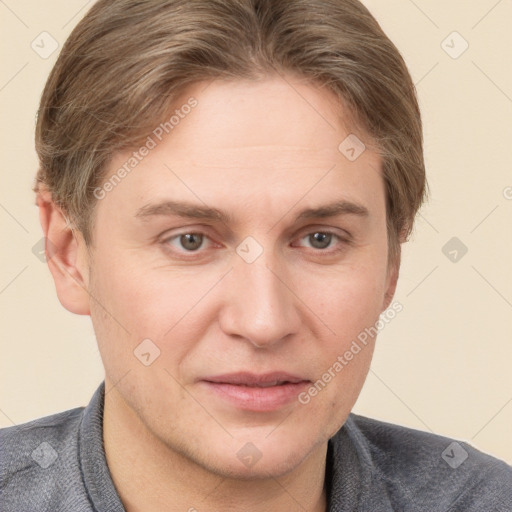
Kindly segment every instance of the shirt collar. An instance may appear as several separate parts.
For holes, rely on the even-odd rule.
[[[126,512],[115,489],[107,464],[103,442],[103,428],[104,382],[102,382],[93,396],[89,404],[85,409],[79,432],[79,460],[85,487],[95,511]]]

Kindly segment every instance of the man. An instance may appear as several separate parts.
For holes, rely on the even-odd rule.
[[[369,369],[380,315],[400,308],[392,300],[399,274],[400,246],[407,238],[426,191],[420,117],[413,85],[402,58],[367,10],[357,0],[275,1],[228,0],[169,1],[99,0],[77,26],[63,48],[43,93],[35,135],[40,165],[35,187],[50,268],[62,306],[74,313],[91,316],[106,376],[89,405],[2,431],[2,497],[5,510],[211,511],[512,510],[512,468],[503,462],[453,440],[350,414]]]

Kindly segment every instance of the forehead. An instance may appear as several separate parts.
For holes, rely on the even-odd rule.
[[[194,84],[175,101],[173,123],[158,125],[150,136],[153,144],[125,179],[108,196],[109,201],[121,196],[137,209],[153,199],[180,198],[208,203],[222,202],[226,206],[260,205],[269,215],[272,209],[294,203],[306,195],[311,199],[337,200],[343,190],[351,201],[376,203],[372,195],[381,194],[380,160],[377,154],[367,149],[355,160],[348,159],[339,148],[348,137],[352,137],[349,113],[343,114],[343,107],[331,92],[293,78],[274,77],[258,81],[213,81]],[[132,151],[115,155],[106,175],[106,180],[132,157]],[[358,133],[364,141],[364,134]]]
[[[340,133],[350,133],[350,113],[331,91],[297,78],[275,76],[253,81],[242,80],[201,82],[190,87],[176,102],[178,109],[193,97],[198,101],[190,115],[184,117],[172,132],[177,145],[182,137],[190,137],[190,128],[196,132],[196,137],[212,157],[226,149],[243,149],[245,154],[251,150],[257,153],[262,151],[291,152],[298,150],[309,152],[311,158],[337,149]],[[237,157],[233,150],[232,159]],[[200,154],[202,148],[196,148]]]

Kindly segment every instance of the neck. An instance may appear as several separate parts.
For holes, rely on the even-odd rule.
[[[284,512],[302,510],[317,512],[326,512],[326,496],[324,484],[327,442],[315,448],[301,464],[285,475],[277,477],[239,480],[225,475],[215,474],[166,445],[149,431],[134,411],[130,409],[119,394],[115,390],[105,397],[103,424],[103,436],[107,462],[114,484],[126,511],[131,512],[181,511],[198,512],[205,510],[221,510],[226,512],[243,510]]]

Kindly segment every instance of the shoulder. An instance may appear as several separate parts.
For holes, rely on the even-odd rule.
[[[34,509],[47,510],[60,510],[68,495],[72,501],[77,494],[73,488],[81,481],[78,459],[78,437],[84,408],[80,407],[15,426],[0,429],[0,484],[3,505],[7,511]]]
[[[396,509],[403,509],[404,503],[408,503],[411,507],[406,510],[442,510],[448,512],[463,511],[467,512],[484,510],[507,511],[512,510],[512,467],[503,461],[482,452],[463,441],[459,441],[438,435],[377,420],[354,414],[350,414],[345,427],[358,452],[358,456],[367,470],[368,480],[368,491],[371,495],[371,482],[378,480],[380,488],[384,488],[389,498],[390,504]]]
[[[76,436],[84,407],[81,407],[42,418],[18,425],[0,429],[0,448],[2,452],[2,457],[0,461],[0,474],[4,483],[4,477],[13,476],[19,472],[25,472],[36,467],[51,466],[58,456],[69,454],[71,448],[76,442]]]

